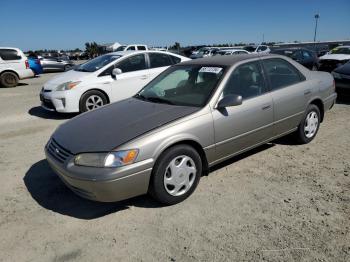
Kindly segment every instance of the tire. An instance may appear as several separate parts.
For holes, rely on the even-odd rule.
[[[166,205],[172,205],[183,201],[193,193],[199,182],[202,172],[202,161],[200,156],[194,148],[188,145],[177,145],[170,148],[163,153],[161,155],[157,160],[153,170],[149,188],[149,192],[152,197],[159,202]],[[181,173],[176,173],[173,171],[181,171]]]
[[[92,90],[87,92],[81,97],[79,107],[81,113],[84,112],[90,111],[98,108],[108,103],[107,97],[101,92],[96,90]],[[89,105],[90,103],[90,107]]]
[[[18,77],[14,72],[5,72],[0,75],[0,82],[1,86],[8,88],[10,87],[14,87],[18,85],[19,78]]]
[[[64,71],[67,71],[73,67],[70,65],[65,65],[64,67]]]
[[[320,115],[320,111],[318,107],[314,104],[310,104],[308,107],[304,116],[298,127],[298,129],[295,134],[297,139],[300,144],[306,144],[312,141],[315,137],[316,136],[319,129],[321,119]]]

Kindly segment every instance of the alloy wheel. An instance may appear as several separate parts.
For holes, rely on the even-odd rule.
[[[100,107],[104,105],[104,103],[101,97],[97,95],[92,95],[88,97],[85,104],[86,104],[86,107],[87,111],[88,111],[99,108]]]

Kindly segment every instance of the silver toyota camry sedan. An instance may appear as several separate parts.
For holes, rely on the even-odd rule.
[[[202,175],[206,173],[210,167],[231,157],[287,134],[294,133],[296,139],[301,143],[308,143],[314,139],[326,112],[335,102],[336,96],[333,77],[329,73],[311,71],[290,59],[282,56],[274,55],[259,56],[255,55],[238,55],[236,56],[219,56],[184,62],[171,67],[158,76],[133,97],[78,116],[60,126],[54,133],[45,147],[47,159],[52,168],[69,188],[79,195],[92,200],[108,202],[121,200],[148,193],[160,202],[169,205],[181,202],[194,192]]]

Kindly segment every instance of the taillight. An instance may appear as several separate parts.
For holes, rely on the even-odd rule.
[[[27,69],[31,68],[29,66],[29,64],[28,60],[25,60],[25,64],[26,68]]]

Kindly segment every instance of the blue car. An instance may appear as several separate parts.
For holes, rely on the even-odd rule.
[[[30,69],[32,69],[32,70],[36,76],[37,75],[38,75],[43,73],[43,69],[42,67],[39,59],[31,57],[28,57],[28,61]]]

